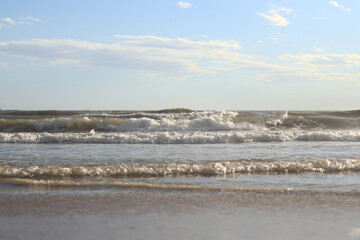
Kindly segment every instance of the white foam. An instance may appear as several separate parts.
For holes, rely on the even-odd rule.
[[[287,118],[288,120],[288,111],[285,112],[285,113],[274,119],[271,119],[267,121],[266,125],[269,126],[275,126],[283,124],[283,123]]]
[[[101,127],[96,129],[102,130],[121,131],[218,131],[225,130],[248,129],[257,128],[248,123],[241,123],[235,124],[231,119],[237,115],[237,112],[225,111],[221,111],[215,112],[211,111],[211,112],[176,113],[170,114],[144,114],[144,116],[140,118],[128,118],[123,124],[115,125],[114,124]]]
[[[356,142],[360,142],[360,130],[334,131],[299,131],[295,130],[281,131],[263,131],[259,130],[253,131],[186,131],[138,132],[98,132],[92,130],[87,133],[46,133],[0,133],[0,143],[123,143],[128,144],[145,143],[150,144],[154,143],[159,144],[188,144],[235,143],[248,142],[271,141],[333,141]]]
[[[135,177],[144,176],[162,176],[185,175],[224,175],[236,173],[299,173],[310,172],[327,173],[351,171],[357,172],[360,171],[360,161],[356,160],[325,160],[299,161],[295,162],[291,161],[260,161],[252,160],[202,163],[196,164],[174,163],[165,164],[133,165],[111,165],[89,166],[34,166],[28,167],[0,166],[0,178],[63,178],[72,177],[76,178],[87,177],[122,177],[131,176]]]

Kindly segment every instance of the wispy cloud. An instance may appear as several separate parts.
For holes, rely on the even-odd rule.
[[[2,20],[2,21],[7,24],[11,25],[15,25],[16,24],[14,20],[9,17],[4,17],[0,19]]]
[[[36,39],[25,41],[12,41],[0,42],[0,53],[9,55],[42,60],[55,64],[85,67],[105,67],[121,69],[130,69],[138,71],[142,74],[158,76],[161,75],[168,79],[181,79],[200,74],[213,74],[219,71],[227,70],[232,71],[247,70],[256,72],[283,71],[289,68],[260,61],[251,56],[240,53],[241,47],[237,41],[232,40],[194,41],[182,38],[178,38],[174,39],[154,36],[136,36],[118,35],[119,42],[111,44],[105,44],[93,42],[70,40],[62,40],[56,39],[52,40]]]
[[[154,48],[160,48],[177,49],[184,50],[189,49],[212,48],[235,49],[241,49],[239,42],[233,40],[223,41],[218,40],[202,41],[194,41],[183,38],[178,38],[174,39],[170,38],[154,36],[139,36],[119,35],[115,35],[115,37],[125,40],[123,43],[128,44],[132,46],[149,47]]]
[[[17,19],[23,20],[27,20],[36,22],[40,22],[41,20],[37,18],[35,18],[31,16],[26,16],[28,17],[20,17]]]
[[[327,81],[331,80],[340,81],[356,81],[360,82],[360,55],[351,53],[352,54],[306,54],[296,55],[286,54],[278,57],[279,59],[290,64],[304,67],[312,71],[303,72],[299,72],[297,75],[304,78],[310,78],[308,79]]]
[[[40,60],[56,65],[68,65],[72,67],[103,67],[119,69],[128,69],[136,71],[139,75],[167,79],[185,79],[191,76],[207,74],[214,74],[226,71],[237,73],[246,71],[253,79],[268,82],[284,81],[292,79],[294,81],[326,81],[330,80],[343,81],[360,81],[360,54],[305,54],[297,55],[285,54],[276,58],[270,58],[248,55],[241,53],[241,45],[235,40],[213,40],[195,41],[183,38],[170,38],[154,36],[139,36],[117,35],[118,42],[110,44],[64,39],[35,39],[24,41],[6,41],[0,42],[0,54]],[[0,67],[7,67],[7,63],[1,63]]]
[[[343,9],[347,11],[351,11],[351,8],[348,8],[344,6],[339,4],[338,2],[334,1],[329,1],[329,4],[333,5],[335,7]]]
[[[305,65],[312,67],[335,67],[344,66],[348,68],[359,66],[360,66],[360,55],[352,53],[350,54],[308,54],[294,55],[286,54],[282,56],[280,56],[280,59],[287,60],[295,61],[297,65],[298,64]]]
[[[9,17],[2,17],[0,23],[0,28],[9,27],[16,26],[14,25],[21,24],[26,24],[28,25],[33,24],[37,22],[41,22],[41,20],[40,19],[29,16],[25,17],[19,17],[16,19],[15,20]]]
[[[54,64],[89,67],[108,67],[122,69],[129,69],[145,71],[156,72],[171,76],[176,75],[181,76],[185,76],[202,73],[211,73],[204,67],[200,67],[197,60],[202,59],[226,58],[242,47],[235,41],[193,41],[181,38],[174,39],[152,36],[126,36],[118,35],[119,42],[113,44],[91,43],[93,42],[70,40],[56,40],[35,39],[26,41],[12,41],[0,42],[0,53],[8,55],[19,56],[27,58],[33,58],[48,61]]]
[[[294,10],[286,8],[280,7],[282,8],[277,7],[272,9],[271,9],[264,13],[257,12],[258,15],[264,17],[271,25],[278,26],[286,26],[290,24],[290,23],[286,18],[281,15],[282,13],[289,14]]]
[[[20,17],[17,19],[21,20],[16,23],[21,24],[34,24],[36,22],[41,22],[41,20],[37,18],[35,18],[31,16],[26,16],[28,17]]]
[[[179,1],[178,4],[179,7],[182,8],[190,8],[192,6],[190,2]]]
[[[162,71],[171,73],[176,72],[183,72],[185,73],[197,70],[191,61],[175,58],[161,54],[155,54],[146,49],[141,49],[127,46],[120,44],[109,44],[93,43],[84,41],[68,40],[54,40],[34,39],[29,41],[9,41],[0,43],[0,52],[5,54],[38,59],[48,61],[54,64],[68,65],[88,67],[110,67],[124,69],[135,69],[157,71]]]

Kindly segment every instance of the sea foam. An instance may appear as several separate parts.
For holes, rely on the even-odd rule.
[[[323,173],[346,172],[356,172],[360,171],[360,160],[332,160],[324,159],[320,160],[298,161],[279,161],[253,160],[252,159],[240,161],[226,161],[192,164],[179,163],[159,164],[151,164],[145,165],[137,164],[133,165],[129,164],[117,165],[81,166],[42,166],[20,167],[4,165],[0,166],[0,178],[31,178],[40,179],[63,178],[103,177],[110,177],[114,178],[121,177],[136,177],[153,176],[196,175],[206,176],[221,175],[225,175],[237,173],[295,173],[314,172]]]
[[[259,130],[255,131],[201,131],[179,132],[175,131],[171,132],[168,131],[156,132],[98,132],[92,130],[90,132],[84,133],[46,133],[0,133],[0,143],[105,143],[114,143],[135,144],[139,143],[148,144],[205,144],[228,143],[257,142],[261,142],[272,141],[276,142],[283,141],[332,141],[355,142],[360,142],[360,131],[351,130],[343,131],[304,131],[300,130],[272,131],[271,130],[263,131]]]

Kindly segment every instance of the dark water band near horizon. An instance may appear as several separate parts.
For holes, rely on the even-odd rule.
[[[0,111],[0,239],[205,239],[360,239],[360,111],[194,111],[187,109],[167,109],[159,111]]]

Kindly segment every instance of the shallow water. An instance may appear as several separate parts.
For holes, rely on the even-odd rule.
[[[70,188],[63,187],[57,188],[33,187],[21,190],[15,194],[7,192],[2,194],[0,201],[1,217],[0,235],[2,239],[102,239],[211,239],[231,239],[235,238],[248,239],[359,239],[359,196],[352,196],[332,193],[268,192],[243,192],[196,190],[185,190],[121,188]]]

